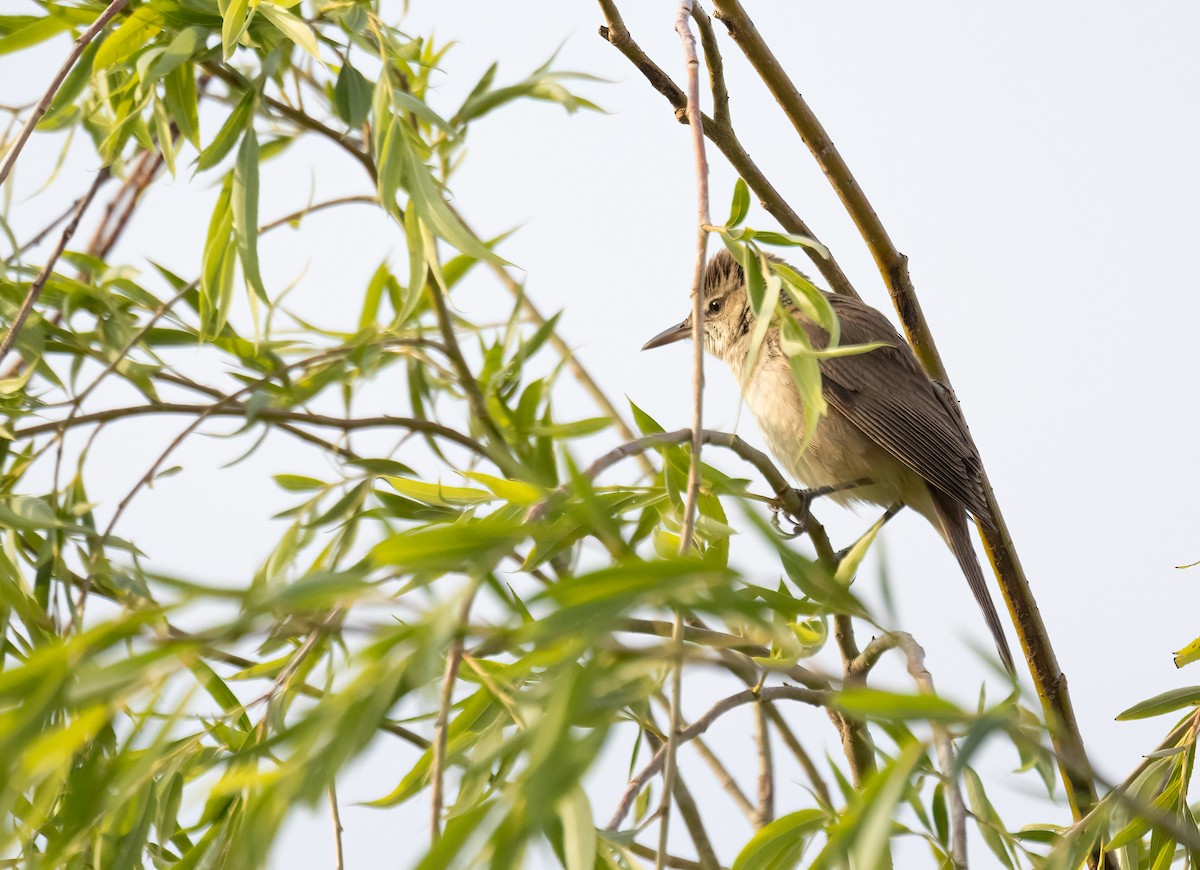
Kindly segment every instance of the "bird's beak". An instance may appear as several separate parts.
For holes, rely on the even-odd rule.
[[[684,321],[661,332],[643,345],[642,351],[671,344],[691,336],[691,326],[690,319],[685,319]]]

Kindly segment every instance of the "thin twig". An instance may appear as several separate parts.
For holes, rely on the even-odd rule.
[[[549,341],[565,362],[577,380],[600,410],[613,420],[621,437],[632,441],[636,436],[620,412],[581,362],[573,349],[555,330],[550,333]],[[488,264],[493,273],[518,302],[526,315],[538,329],[546,325],[547,319],[529,297],[520,283],[514,279],[503,264],[495,260],[489,260]],[[648,475],[656,473],[653,465],[642,455],[637,458],[644,472]],[[470,232],[478,237],[467,220],[451,204],[450,209]]]
[[[967,866],[966,811],[957,776],[958,768],[950,735],[944,725],[932,722],[930,726],[946,793],[951,825],[951,859],[955,870],[964,870]],[[906,656],[907,668],[922,695],[936,696],[932,678],[925,664],[925,652],[912,636],[903,632],[890,632],[872,640],[856,658],[848,664],[847,670],[864,679],[866,675],[885,652],[891,649],[900,649]]]
[[[673,855],[667,854],[662,859],[665,866],[682,870],[707,870],[700,862],[687,859]],[[634,842],[628,848],[636,855],[650,859],[657,859],[660,853],[650,847]]]
[[[442,290],[430,279],[426,285],[431,299],[447,357],[466,398],[474,423],[483,429],[489,449],[488,456],[505,474],[516,477],[520,477],[520,468],[513,458],[506,440],[492,417],[478,382],[462,354],[454,331],[452,319]]]
[[[450,428],[425,419],[403,417],[381,416],[357,418],[341,418],[312,413],[270,408],[253,410],[254,420],[268,423],[289,422],[335,429],[346,432],[372,428],[400,428],[436,436],[464,447],[482,458],[490,456],[484,445]],[[178,403],[160,403],[119,408],[79,415],[71,423],[71,427],[109,422],[143,415],[172,414],[198,415],[202,418],[215,417],[248,417],[252,410],[230,398],[213,405]],[[21,440],[64,429],[65,421],[53,421],[18,429],[13,434],[13,441]]]
[[[98,237],[88,249],[101,260],[106,259],[127,227],[138,204],[159,170],[165,162],[160,151],[146,153],[134,175],[125,187],[130,192],[124,208],[110,229],[108,215],[97,229]],[[108,230],[101,238],[99,233]]]
[[[344,829],[341,821],[335,784],[331,782],[328,789],[328,796],[333,826],[335,851],[335,870],[344,870],[345,865],[344,861],[343,836]]]
[[[46,112],[63,82],[87,46],[104,28],[113,17],[127,4],[129,0],[114,0],[74,42],[66,59],[52,80],[46,91],[38,102],[0,165],[0,185],[7,179],[18,156],[37,125]]]
[[[830,709],[829,715],[841,737],[843,752],[849,764],[852,782],[859,789],[877,768],[874,747],[870,732],[864,721]],[[843,659],[844,686],[865,685],[865,675],[855,673],[851,666],[858,658],[859,652],[854,634],[852,618],[845,614],[834,614],[835,641]],[[810,518],[807,530],[821,563],[832,573],[837,568],[837,557],[822,524]]]
[[[667,737],[664,749],[666,753],[663,776],[663,792],[658,813],[659,819],[658,857],[655,870],[662,870],[662,857],[666,854],[672,796],[675,792],[677,773],[677,751],[681,718],[683,660],[683,612],[677,609],[674,615],[671,643],[672,655],[670,664],[671,670],[671,690],[669,708]]]
[[[440,823],[443,803],[444,769],[447,742],[448,718],[456,677],[462,654],[462,644],[460,639],[453,642],[446,660],[437,717],[435,722],[432,760],[431,765],[431,839],[435,844],[441,833]]]
[[[784,744],[792,753],[804,771],[818,799],[826,806],[832,806],[831,795],[823,778],[817,769],[811,757],[799,741],[781,714],[773,704],[767,704],[767,715],[779,733]]]
[[[750,156],[731,126],[720,124],[704,115],[703,124],[706,135],[718,148],[759,199],[761,205],[786,231],[816,239],[816,235],[790,206]],[[668,100],[679,123],[686,123],[686,95],[659,66],[651,59],[631,36],[612,0],[598,0],[607,23],[600,30],[600,36],[620,51],[643,75],[652,86]],[[834,292],[859,298],[853,286],[832,254],[826,255],[806,246],[804,250]],[[706,27],[705,16],[696,15],[703,39]],[[715,40],[705,38],[706,58],[712,68],[708,46],[710,41],[715,48]],[[720,55],[714,51],[710,56],[716,59]],[[714,103],[720,105],[715,94]]]
[[[769,729],[766,712],[767,704],[760,699],[755,706],[755,720],[756,730],[755,735],[759,765],[758,786],[757,792],[758,802],[757,820],[756,824],[759,829],[774,820],[774,768],[771,749]]]
[[[476,578],[467,590],[459,610],[454,636],[446,660],[441,689],[438,711],[435,723],[430,775],[431,779],[431,840],[436,844],[441,832],[441,817],[443,805],[444,778],[448,733],[449,712],[453,696],[453,691],[464,650],[462,629],[468,622],[471,607],[480,584]]]
[[[82,405],[100,383],[124,361],[128,353],[141,341],[168,310],[185,295],[197,285],[196,281],[180,289],[174,297],[161,303],[148,320],[126,343],[105,368],[86,388],[73,399],[70,411],[62,429],[58,432],[59,440],[56,453],[53,478],[54,482],[54,491],[58,492],[58,482],[66,441],[65,434],[82,409]]]
[[[686,61],[688,102],[687,110],[695,162],[698,206],[697,211],[698,222],[692,288],[691,336],[692,340],[692,450],[680,537],[680,553],[686,553],[691,547],[701,477],[702,421],[704,377],[704,325],[703,278],[707,260],[706,249],[710,222],[707,157],[705,152],[703,126],[699,105],[699,63],[695,38],[688,23],[692,12],[692,0],[681,0],[675,28],[680,37]]]
[[[284,216],[262,226],[258,230],[260,235],[319,211],[347,204],[379,204],[379,196],[363,195],[351,195],[337,198],[313,204]]]
[[[708,765],[722,787],[753,825],[757,817],[757,810],[727,768],[709,747],[706,741],[701,737],[695,737],[692,742],[695,751]],[[669,711],[669,701],[660,693],[656,693],[654,699],[663,707]],[[688,728],[688,723],[681,716],[680,728]]]
[[[53,252],[30,287],[8,331],[0,345],[0,363],[15,343],[18,336],[52,272],[55,265],[78,227],[80,220],[109,174],[106,167],[99,172],[87,194],[80,200],[71,220],[64,229]]]
[[[791,686],[765,687],[760,690],[747,689],[719,701],[687,729],[682,729],[678,736],[678,744],[682,745],[707,731],[717,719],[737,707],[754,702],[760,697],[765,701],[794,700],[814,706],[825,706],[833,696],[832,692],[811,690]],[[665,762],[666,750],[665,744],[630,782],[606,828],[609,832],[619,829],[636,796],[650,779],[661,771]]]
[[[713,430],[701,430],[702,443],[727,448],[755,467],[774,493],[784,510],[795,516],[802,516],[807,509],[802,497],[791,485],[766,454],[751,446],[738,436]],[[670,432],[658,433],[640,438],[614,448],[594,461],[584,473],[591,480],[621,460],[658,447],[681,444],[693,440],[693,430],[681,429]],[[544,516],[554,503],[569,492],[569,487],[565,485],[555,490],[549,498],[531,508],[527,519],[534,521]]]

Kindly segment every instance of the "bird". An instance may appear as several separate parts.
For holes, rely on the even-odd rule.
[[[982,486],[982,464],[977,450],[948,390],[929,378],[911,349],[881,312],[850,295],[825,293],[840,325],[841,345],[882,343],[871,351],[819,359],[826,413],[822,416],[804,451],[805,410],[782,345],[779,327],[770,326],[750,370],[746,371],[755,320],[743,266],[724,248],[707,261],[702,289],[704,350],[727,363],[742,387],[743,396],[772,454],[796,480],[813,490],[832,490],[829,496],[843,506],[858,501],[891,508],[902,503],[927,519],[948,545],[967,581],[1008,673],[1015,674],[1012,655],[970,538],[968,513],[989,530],[996,527]],[[829,333],[797,308],[786,292],[780,295],[788,316],[796,318],[815,348],[826,348]],[[648,340],[642,350],[664,346],[691,337],[691,317]]]

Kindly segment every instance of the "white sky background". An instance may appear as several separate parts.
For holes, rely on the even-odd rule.
[[[1197,324],[1200,320],[1194,253],[1200,222],[1200,171],[1197,160],[1200,7],[1178,2],[1132,12],[1126,3],[1004,4],[756,3],[747,8],[836,143],[911,265],[914,282],[988,470],[1065,672],[1091,758],[1108,777],[1121,778],[1169,727],[1170,719],[1116,724],[1113,715],[1138,700],[1200,676],[1174,670],[1170,654],[1200,633],[1196,591],[1200,570],[1175,570],[1200,557],[1196,524]],[[696,197],[690,143],[665,102],[596,30],[603,17],[591,2],[414,2],[404,29],[457,41],[432,107],[449,112],[494,59],[502,82],[520,79],[562,44],[556,67],[599,74],[613,83],[578,88],[611,113],[568,116],[555,106],[522,103],[472,127],[467,162],[454,181],[455,202],[484,236],[524,224],[501,252],[527,272],[529,294],[548,313],[563,309],[562,332],[614,399],[626,394],[670,429],[689,423],[686,346],[640,354],[642,342],[686,313]],[[311,454],[287,445],[220,476],[213,471],[239,451],[225,442],[200,439],[178,455],[186,473],[162,482],[132,506],[123,529],[165,567],[226,583],[250,575],[275,533],[265,518],[290,502],[265,475],[311,469]],[[987,670],[965,645],[992,646],[952,556],[920,517],[900,515],[885,533],[900,621],[926,647],[930,669],[941,691],[970,705]],[[837,257],[864,298],[893,314],[874,264],[824,177],[719,24],[736,127],[752,156]],[[279,289],[304,273],[293,298],[331,323],[357,318],[340,300],[356,297],[383,254],[404,251],[398,232],[362,210],[339,210],[263,241],[264,276]],[[148,251],[185,274],[194,274],[214,189],[181,179],[152,193],[117,255],[143,264]],[[317,197],[370,190],[364,175],[330,148],[313,148],[263,171],[261,216],[267,221]],[[406,865],[427,836],[425,806],[398,812],[346,809],[348,866]],[[181,422],[153,420],[102,439],[106,466],[92,489],[119,498]],[[624,2],[627,25],[645,49],[681,83],[683,70],[673,3]],[[33,98],[67,48],[60,39],[46,50],[0,58],[0,103]],[[372,799],[392,789],[410,752],[391,746],[374,754],[340,785],[343,804]],[[332,866],[324,809],[291,825],[277,852],[277,866]],[[762,444],[749,413],[739,415],[733,377],[710,359],[705,422]],[[56,208],[24,202],[56,157],[30,149],[19,162],[11,223],[27,238]],[[1048,815],[1026,798],[1034,780],[994,778],[991,795],[1013,827]],[[817,508],[839,547],[850,542],[871,518],[824,505]],[[625,756],[617,752],[594,797],[596,820],[604,823],[625,773]],[[734,175],[711,147],[714,221],[726,216]],[[71,201],[94,168],[77,148],[60,176],[61,204]],[[489,310],[489,295],[504,292],[481,274],[456,302],[468,316]],[[717,746],[750,745],[747,718],[714,733]],[[717,839],[726,851],[747,835],[740,816]],[[563,399],[560,416],[591,416],[587,399]],[[586,459],[617,437],[608,434],[579,448]],[[0,11],[31,12],[33,4],[0,0]],[[737,461],[713,451],[708,460],[740,472]],[[757,206],[747,223],[774,228]],[[979,867],[990,856],[974,841]]]

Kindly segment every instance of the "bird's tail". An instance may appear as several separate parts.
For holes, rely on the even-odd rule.
[[[1011,676],[1016,674],[1013,658],[999,617],[988,589],[971,541],[966,510],[953,498],[930,487],[936,506],[941,532],[954,555],[982,612],[1004,666]]]

